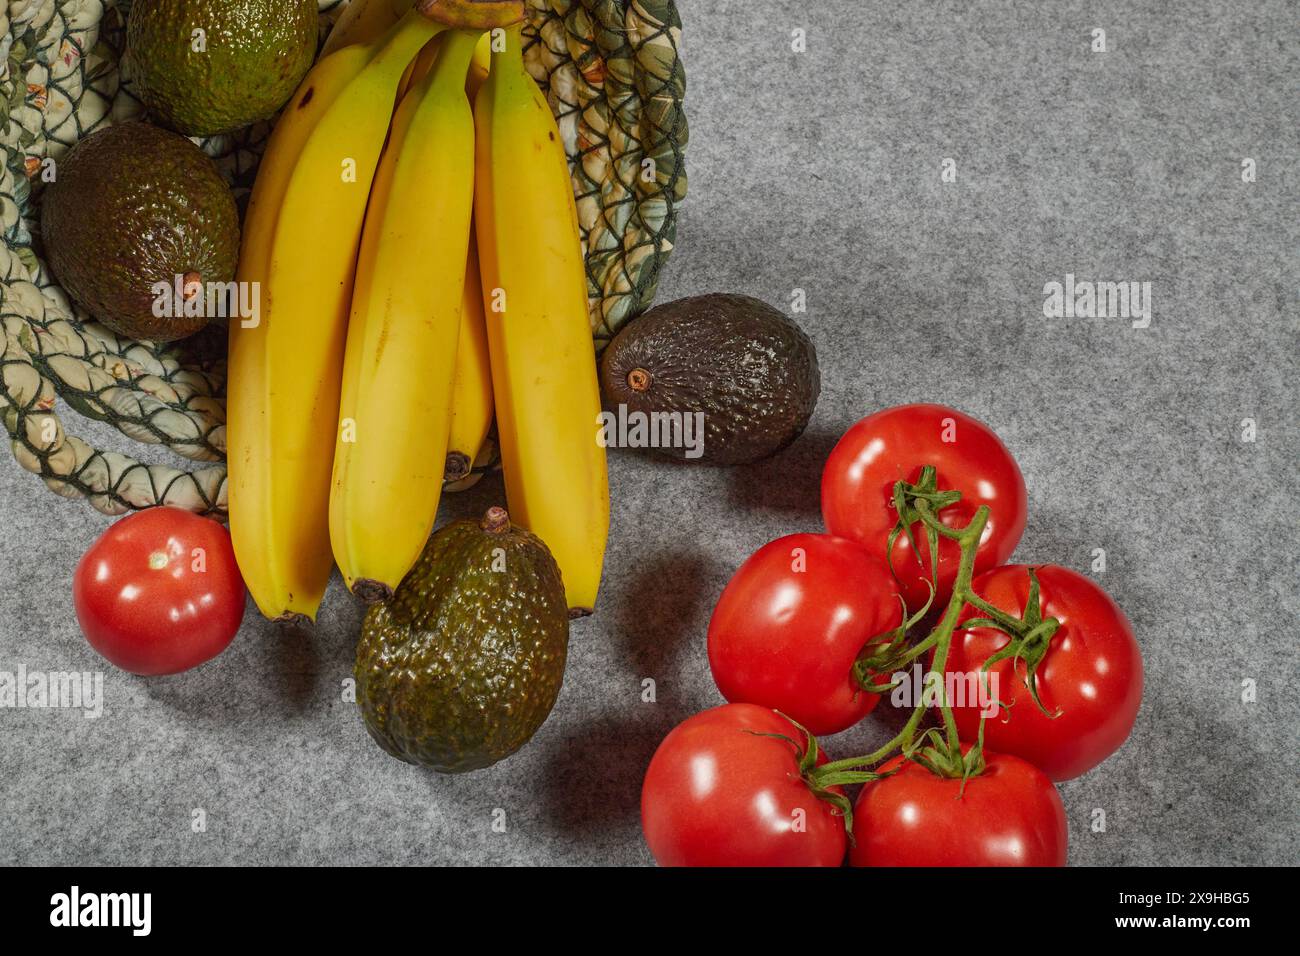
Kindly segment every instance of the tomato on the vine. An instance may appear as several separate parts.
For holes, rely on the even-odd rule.
[[[72,580],[75,610],[82,629],[91,646],[116,666],[139,675],[173,674],[189,669],[218,655],[229,645],[240,625],[245,608],[245,586],[238,570],[228,530],[218,522],[175,507],[160,506],[133,513],[115,522],[82,556]]]
[[[1002,659],[989,668],[991,696],[1009,706],[989,715],[984,726],[985,744],[995,751],[1016,755],[1032,762],[1055,781],[1067,780],[1089,771],[1121,746],[1133,727],[1142,697],[1143,667],[1140,651],[1127,618],[1113,600],[1091,580],[1071,569],[1050,565],[1036,568],[1042,618],[1056,618],[1060,623],[1035,671],[1035,683],[1046,714],[1035,702],[1028,688],[1025,660]],[[1010,642],[1008,635],[993,628],[960,629],[960,622],[987,615],[968,604],[960,616],[945,668],[948,673],[969,675],[979,672],[987,660]],[[988,604],[1019,618],[1029,597],[1031,583],[1028,566],[1011,565],[997,568],[974,579],[971,590]],[[980,701],[965,699],[952,709],[963,740],[974,740],[979,730]],[[996,687],[990,677],[997,674]]]
[[[887,566],[857,542],[822,534],[793,534],[768,543],[745,561],[725,588],[712,615],[708,631],[708,656],[715,682],[727,701],[753,703],[780,711],[818,735],[837,733],[855,724],[875,707],[880,697],[860,688],[850,670],[865,645],[900,626],[901,608],[895,584]]]
[[[918,763],[897,755],[880,768],[897,773],[864,785],[853,810],[854,844],[849,855],[853,866],[1065,866],[1068,834],[1064,808],[1055,786],[1040,770],[1018,757],[985,752],[985,770],[967,779],[940,776]]]
[[[806,781],[800,766],[807,736],[780,714],[752,704],[726,704],[695,715],[674,728],[660,744],[646,772],[641,800],[643,833],[655,860],[662,866],[840,866],[848,842],[843,819],[831,804],[817,796]],[[842,790],[834,786],[831,791],[842,797]]]
[[[822,512],[829,533],[858,540],[883,559],[887,557],[889,536],[899,519],[892,497],[896,481],[917,482],[923,466],[934,466],[939,491],[959,490],[961,499],[940,509],[938,519],[946,527],[959,528],[967,524],[979,506],[988,505],[989,517],[975,556],[976,574],[1006,561],[1019,541],[1026,523],[1026,489],[1018,464],[995,434],[983,423],[954,409],[932,404],[912,404],[888,409],[864,418],[849,429],[829,456],[822,477]],[[892,547],[892,565],[911,613],[920,608],[930,594],[931,560],[924,527],[915,522],[911,529],[918,550],[914,551],[906,534],[899,534]],[[939,537],[936,608],[949,598],[960,560],[960,548],[953,540]]]

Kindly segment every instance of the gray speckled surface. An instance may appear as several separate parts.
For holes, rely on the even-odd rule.
[[[865,412],[908,400],[946,401],[990,422],[1020,459],[1030,491],[1030,519],[1017,558],[1087,569],[1093,547],[1108,551],[1103,583],[1132,618],[1147,662],[1147,691],[1133,738],[1098,770],[1063,786],[1074,864],[1295,863],[1299,858],[1296,668],[1298,451],[1296,424],[1297,77],[1294,6],[1288,3],[868,3],[822,0],[802,11],[787,2],[684,2],[692,188],[661,298],[715,290],[745,291],[786,307],[794,288],[807,290],[805,325],[821,353],[824,394],[808,434],[778,459],[740,471],[697,469],[620,453],[612,455],[613,530],[599,615],[574,626],[568,678],[554,714],[530,747],[494,769],[459,778],[438,777],[393,761],[372,744],[342,693],[360,613],[335,582],[314,639],[281,635],[252,616],[226,655],[188,675],[147,681],[104,667],[105,714],[96,721],[62,710],[0,710],[0,863],[650,863],[638,826],[639,779],[660,736],[686,715],[718,702],[703,650],[708,612],[730,573],[755,547],[784,532],[818,529],[819,466],[840,432]],[[86,506],[57,499],[11,461],[0,461],[0,670],[97,670],[101,663],[79,635],[68,593],[72,565],[107,521]],[[1044,319],[1043,283],[1079,278],[1151,281],[1155,318],[1146,330],[1119,319]],[[827,745],[841,756],[885,739],[875,717]],[[477,511],[501,494],[496,481],[447,502],[455,514]],[[642,678],[657,680],[658,703],[640,702]],[[1108,52],[1091,52],[1091,28],[1106,29]],[[807,29],[807,52],[790,51],[793,29]],[[940,182],[943,159],[956,159],[957,182]],[[1258,681],[1258,702],[1240,702],[1245,679]],[[1241,181],[1244,157],[1257,161],[1257,182]],[[1094,808],[1106,810],[1106,832],[1090,831]],[[193,809],[206,811],[206,832],[192,833]],[[1254,443],[1240,440],[1244,418],[1258,425]],[[103,429],[83,428],[100,441],[124,441]]]

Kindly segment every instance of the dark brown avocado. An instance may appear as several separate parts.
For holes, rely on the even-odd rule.
[[[212,160],[187,138],[140,122],[128,122],[101,129],[79,142],[67,156],[57,161],[54,178],[43,195],[41,227],[45,256],[62,288],[83,308],[113,331],[130,338],[167,342],[193,334],[212,318],[205,291],[211,283],[228,283],[234,278],[239,248],[239,222],[235,200]],[[172,291],[160,306],[160,284],[184,290],[179,298]],[[205,297],[191,310],[178,303],[199,295]]]
[[[758,299],[738,294],[707,294],[658,305],[622,329],[602,355],[600,369],[602,390],[610,413],[619,414],[619,406],[642,415],[703,413],[703,449],[686,447],[682,441],[655,449],[674,458],[726,465],[750,463],[767,457],[788,446],[802,433],[812,415],[820,390],[820,376],[814,344],[792,319]]]

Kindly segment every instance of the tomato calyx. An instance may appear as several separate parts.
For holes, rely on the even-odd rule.
[[[991,667],[1002,660],[1024,661],[1026,670],[1026,685],[1036,705],[1045,716],[1054,719],[1060,715],[1060,710],[1049,711],[1040,699],[1037,678],[1037,671],[1060,625],[1056,618],[1043,618],[1040,594],[1040,586],[1035,569],[1031,567],[1028,571],[1030,586],[1025,606],[1018,619],[995,607],[972,593],[967,596],[967,602],[987,616],[968,619],[961,626],[967,629],[986,627],[995,629],[1007,634],[1010,639],[1006,645],[987,659],[981,669],[981,678],[987,688],[987,673]]]
[[[922,608],[909,618],[905,601],[899,596],[903,619],[899,626],[873,638],[866,643],[851,668],[852,678],[860,690],[880,695],[892,692],[898,681],[885,684],[875,683],[874,679],[883,674],[895,674],[905,670],[915,657],[908,639],[909,633],[927,613],[935,595],[931,586],[930,597]]]
[[[900,535],[905,535],[918,564],[921,559],[912,530],[914,524],[921,523],[925,528],[931,561],[931,577],[926,583],[930,593],[922,607],[910,616],[906,601],[900,596],[902,623],[896,628],[867,642],[852,667],[852,678],[858,687],[870,693],[883,694],[893,691],[895,683],[884,685],[872,682],[876,676],[903,671],[920,655],[908,639],[909,632],[921,621],[931,608],[937,593],[938,541],[940,535],[949,533],[934,517],[938,511],[960,500],[961,492],[954,490],[940,490],[937,486],[937,471],[933,465],[921,466],[917,482],[896,481],[891,500],[899,517],[887,540],[886,557],[890,572],[896,581],[900,579],[893,565],[893,547]]]
[[[922,766],[935,775],[950,779],[960,779],[962,783],[958,793],[959,797],[963,794],[966,782],[972,777],[982,774],[987,767],[983,752],[983,722],[981,722],[976,743],[966,748],[964,752],[960,743],[944,736],[936,727],[923,733],[919,747],[904,753],[905,758]]]
[[[937,483],[937,471],[933,465],[924,465],[917,479],[913,484],[903,480],[896,481],[891,498],[899,519],[888,535],[886,550],[890,568],[894,572],[892,560],[893,548],[900,535],[905,535],[918,564],[923,564],[912,529],[913,525],[920,523],[924,526],[930,558],[931,583],[931,595],[926,607],[931,603],[937,588],[938,540],[941,533],[936,521],[926,521],[927,514],[932,517],[944,508],[961,500],[961,492],[956,490],[939,490]]]
[[[839,766],[843,762],[818,765],[820,750],[817,738],[807,728],[787,715],[776,711],[786,720],[799,730],[804,738],[802,743],[785,734],[748,730],[747,733],[774,738],[787,742],[794,748],[800,777],[816,798],[831,805],[833,814],[844,819],[848,839],[852,844],[852,803],[846,795],[831,788],[864,783],[879,779],[886,774]]]

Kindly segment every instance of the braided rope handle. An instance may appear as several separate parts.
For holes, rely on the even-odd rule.
[[[225,511],[225,468],[219,463],[187,472],[164,465],[145,465],[128,455],[100,451],[66,431],[54,410],[56,395],[83,416],[111,423],[131,439],[165,446],[197,461],[220,461],[224,456],[224,405],[220,391],[224,377],[218,362],[208,367],[188,361],[179,348],[163,348],[122,339],[75,311],[51,279],[34,251],[31,231],[23,216],[47,159],[57,159],[82,137],[115,117],[120,85],[116,67],[117,47],[101,40],[101,34],[121,33],[121,14],[111,3],[36,1],[10,5],[4,15],[0,88],[3,93],[5,164],[0,174],[0,216],[5,242],[0,254],[0,323],[4,333],[0,358],[0,410],[15,459],[61,496],[83,498],[108,515],[165,502],[203,513]]]
[[[138,116],[143,107],[131,93],[130,64],[121,60],[128,0],[33,0],[0,6],[0,117],[6,162],[0,172],[0,331],[0,412],[16,461],[61,496],[84,499],[106,515],[165,503],[218,516],[226,513],[224,333],[215,325],[189,340],[162,346],[120,338],[73,306],[40,261],[26,214],[48,159],[57,159],[98,126]],[[686,183],[682,161],[687,129],[680,109],[685,79],[676,50],[681,27],[672,0],[529,0],[526,60],[556,113],[574,166],[573,177],[586,251],[593,335],[599,350],[622,324],[648,306],[675,235],[675,203],[684,198]],[[55,399],[86,417],[108,423],[127,436],[204,465],[191,469],[143,463],[130,455],[103,451],[64,430]],[[240,198],[247,195],[271,124],[261,123],[235,134],[201,141]],[[324,36],[348,0],[319,0]],[[469,485],[492,465],[480,456],[473,475],[448,490]]]
[[[590,314],[598,352],[624,323],[648,308],[654,296],[661,267],[672,249],[676,230],[676,206],[685,196],[687,183],[683,158],[688,136],[684,111],[685,74],[678,52],[681,26],[673,0],[527,0],[530,18],[524,30],[526,61],[556,116],[568,154],[574,158],[572,177],[585,246]]]

